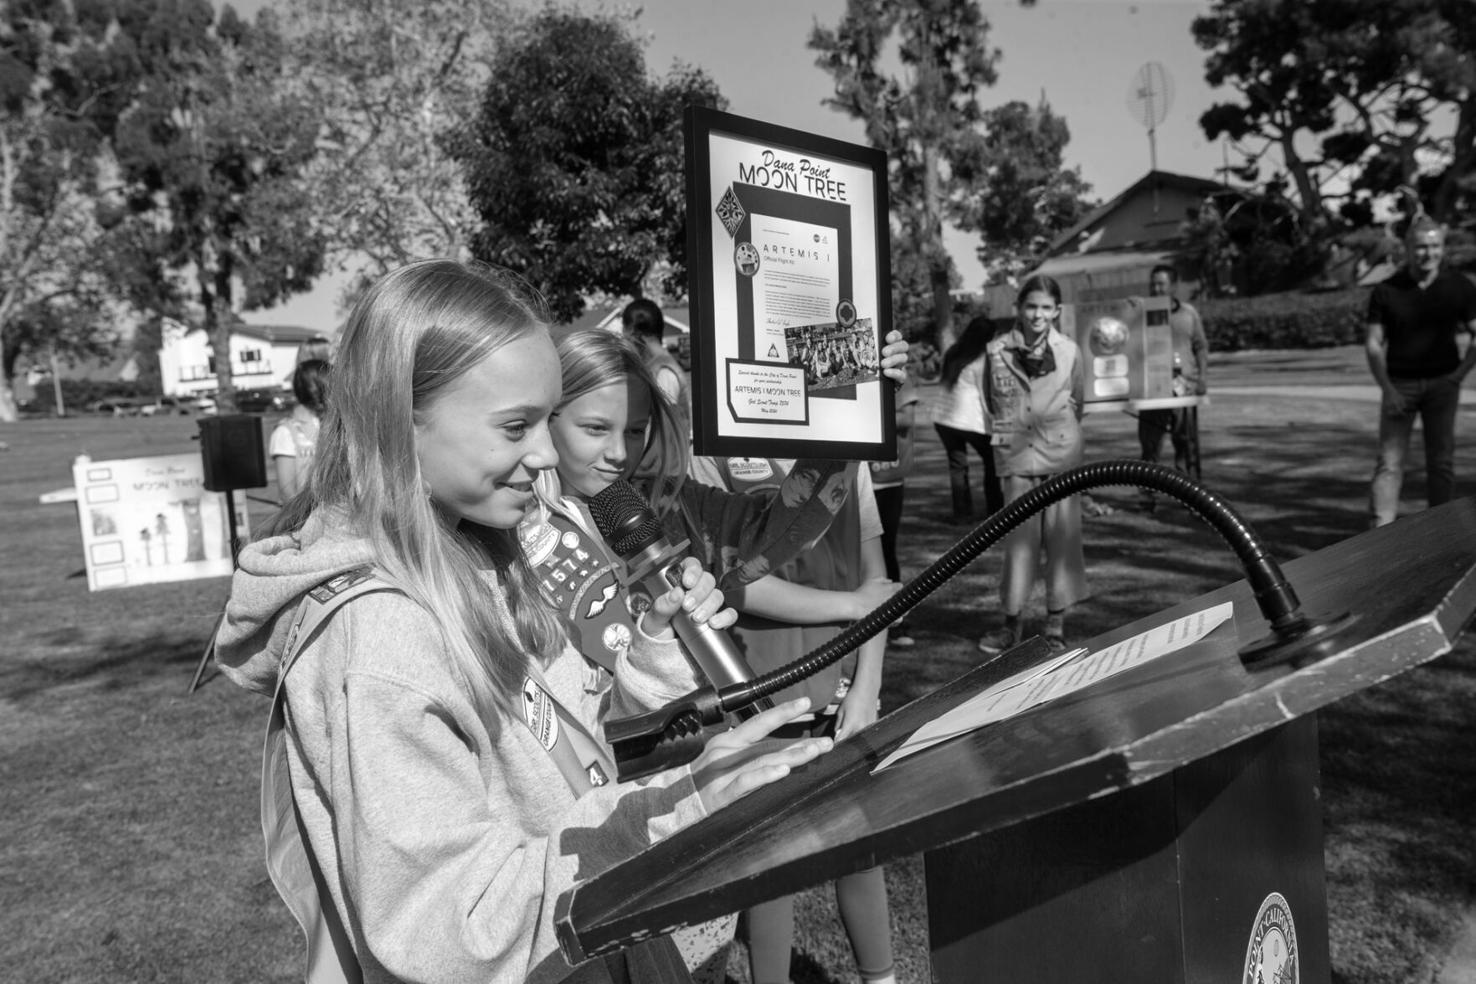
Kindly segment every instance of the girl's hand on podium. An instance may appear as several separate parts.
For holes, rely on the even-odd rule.
[[[773,730],[798,718],[809,710],[809,699],[801,698],[777,706],[747,719],[729,731],[710,740],[700,756],[692,764],[692,772],[699,796],[708,812],[714,812],[763,786],[783,778],[794,768],[813,760],[834,746],[830,738],[803,739],[776,749],[759,745]]]

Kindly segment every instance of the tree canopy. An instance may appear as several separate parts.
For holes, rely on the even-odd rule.
[[[894,217],[894,252],[913,251],[918,261],[898,264],[899,268],[926,269],[931,299],[933,330],[940,343],[948,335],[952,309],[949,292],[958,276],[943,241],[943,222],[959,215],[964,188],[955,175],[959,162],[971,152],[973,132],[983,119],[978,90],[996,82],[999,51],[988,44],[989,25],[975,3],[956,3],[951,0],[848,0],[845,13],[836,29],[815,26],[808,45],[820,54],[816,63],[834,78],[835,93],[824,102],[863,122],[869,143],[885,151],[889,162],[889,190]],[[884,55],[894,47],[901,63],[901,75],[886,75],[881,67]],[[893,284],[898,291],[915,287],[906,281]]]
[[[1446,222],[1467,210],[1476,156],[1476,17],[1468,0],[1215,0],[1209,13],[1193,22],[1194,39],[1207,52],[1206,79],[1213,85],[1230,85],[1238,99],[1214,105],[1201,117],[1201,126],[1211,139],[1224,135],[1244,146],[1247,158],[1238,175],[1275,191],[1293,190],[1304,219],[1314,226],[1339,218],[1355,225],[1372,221],[1372,200],[1406,185],[1417,190],[1427,211]],[[1281,167],[1266,153],[1278,149]]]
[[[648,76],[643,49],[621,17],[584,15],[548,7],[512,33],[498,54],[474,122],[451,143],[465,170],[468,194],[481,223],[471,242],[474,256],[519,272],[542,292],[556,318],[571,319],[582,311],[588,293],[639,294],[653,270],[666,270],[665,287],[674,294],[685,290],[682,120],[686,105],[724,106],[715,83],[699,70],[678,66],[663,80]]]
[[[104,0],[83,7],[38,1],[9,3],[0,8],[0,352],[0,420],[14,420],[17,413],[10,383],[21,355],[56,355],[68,360],[106,353],[115,342],[111,315],[116,314],[103,238],[121,203],[107,150],[142,68],[131,36],[110,30],[116,9]]]
[[[508,30],[514,18],[506,3],[476,0],[293,0],[284,10],[292,84],[323,115],[317,155],[304,174],[334,264],[358,271],[363,282],[416,258],[467,255],[477,219],[446,137],[474,116],[487,79],[497,37]]]
[[[1035,108],[1017,100],[983,112],[979,129],[956,162],[954,172],[963,189],[959,206],[960,223],[983,234],[978,254],[990,283],[1005,282],[1038,263],[1051,241],[1078,221],[1089,210],[1091,186],[1083,180],[1079,169],[1064,166],[1064,150],[1070,138],[1066,121],[1052,112],[1044,96]]]
[[[138,84],[136,102],[121,120],[114,147],[132,209],[154,226],[158,262],[165,268],[189,271],[195,280],[191,296],[199,307],[216,356],[215,369],[222,405],[233,408],[233,368],[228,357],[230,332],[240,308],[266,307],[311,286],[323,263],[324,231],[303,217],[312,216],[311,199],[299,175],[314,153],[320,122],[316,108],[284,86],[285,52],[274,14],[266,8],[248,25],[227,5],[217,18],[207,0],[134,0],[124,25],[133,29],[146,70]]]

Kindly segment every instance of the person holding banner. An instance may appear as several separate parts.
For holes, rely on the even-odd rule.
[[[1078,345],[1058,330],[1062,299],[1060,285],[1052,278],[1039,274],[1028,279],[1018,293],[1016,326],[994,338],[986,348],[985,397],[993,434],[996,468],[1002,479],[1006,501],[1010,503],[1052,476],[1082,463],[1083,369]],[[1047,615],[1043,633],[1053,653],[1066,651],[1064,620],[1069,606],[1087,596],[1078,498],[1074,496],[1053,504],[1011,532],[1005,541],[1006,553],[1000,584],[1003,624],[980,638],[977,648],[987,654],[998,653],[1020,642],[1022,612],[1033,590],[1042,549],[1046,557],[1045,575]]]
[[[660,705],[697,684],[667,624],[677,610],[717,626],[729,620],[711,576],[689,561],[677,585],[642,615],[628,651],[604,662],[571,646],[561,616],[545,600],[514,533],[536,501],[534,481],[558,461],[549,426],[561,392],[558,358],[544,321],[512,278],[480,265],[437,260],[412,264],[383,276],[362,295],[345,324],[309,492],[288,502],[263,537],[244,550],[215,643],[215,657],[231,680],[274,697],[263,793],[269,870],[312,941],[310,976],[330,970],[366,981],[685,981],[687,974],[667,937],[644,942],[615,956],[571,966],[555,945],[554,920],[559,901],[572,886],[826,751],[830,741],[816,738],[755,750],[754,743],[807,710],[803,702],[780,705],[713,739],[693,764],[638,783],[617,785],[601,736],[603,721]]]

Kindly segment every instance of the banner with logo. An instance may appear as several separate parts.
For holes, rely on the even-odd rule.
[[[89,589],[93,591],[133,585],[231,575],[232,568],[227,494],[205,491],[203,461],[197,452],[172,455],[107,461],[76,460],[73,469]],[[248,526],[244,494],[236,499],[238,533],[244,538]]]
[[[880,350],[891,325],[886,160],[881,151],[693,106],[686,117],[689,269],[692,318],[694,448],[698,454],[733,457],[823,457],[886,461],[896,457],[893,385],[880,374]]]

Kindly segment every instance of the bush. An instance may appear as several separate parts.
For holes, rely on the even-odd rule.
[[[1303,349],[1362,343],[1365,333],[1369,287],[1353,287],[1326,291],[1296,291],[1245,298],[1223,298],[1204,300],[1196,304],[1204,324],[1211,351],[1232,351],[1252,349]]]

